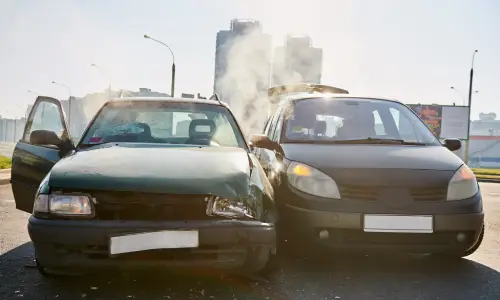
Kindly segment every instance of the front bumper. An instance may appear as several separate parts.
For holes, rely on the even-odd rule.
[[[456,252],[461,253],[471,248],[477,243],[484,224],[484,215],[480,192],[473,198],[459,201],[424,203],[413,203],[406,207],[391,207],[378,203],[363,203],[338,200],[324,199],[289,190],[287,201],[282,212],[283,220],[286,224],[285,228],[291,229],[295,235],[302,239],[310,239],[333,248],[344,249],[379,249],[421,253],[426,252]],[[433,215],[433,233],[392,233],[364,232],[364,214],[411,215]],[[457,237],[460,233],[465,234],[465,238],[460,241]]]
[[[216,221],[177,221],[173,222],[127,221],[66,220],[53,220],[37,219],[32,216],[29,220],[28,229],[30,237],[34,245],[37,259],[42,266],[49,268],[131,268],[168,266],[169,267],[211,267],[219,269],[234,269],[242,266],[250,253],[257,247],[274,247],[276,235],[274,225],[255,221],[238,221],[234,220]],[[199,248],[155,250],[138,252],[111,256],[109,252],[109,240],[111,236],[117,235],[166,230],[199,230]]]

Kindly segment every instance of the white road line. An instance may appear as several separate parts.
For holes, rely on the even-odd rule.
[[[16,201],[14,200],[3,200],[7,203],[13,203]]]

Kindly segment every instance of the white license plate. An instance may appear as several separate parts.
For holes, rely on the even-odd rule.
[[[393,215],[364,215],[364,232],[385,232],[408,233],[433,233],[433,216],[415,216]]]
[[[173,231],[164,231],[141,233],[119,236],[110,237],[110,255],[158,249],[194,248],[199,247],[199,233],[195,230],[177,230]]]

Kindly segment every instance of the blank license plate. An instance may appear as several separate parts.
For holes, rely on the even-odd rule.
[[[433,216],[413,216],[391,215],[364,215],[364,232],[385,232],[408,233],[433,233]]]
[[[142,233],[120,236],[115,236],[110,238],[110,255],[157,249],[195,248],[199,247],[199,235],[198,231],[192,230],[185,230],[183,231],[180,230],[176,231],[165,231]]]

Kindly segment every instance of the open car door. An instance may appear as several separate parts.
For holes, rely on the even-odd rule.
[[[42,96],[38,96],[29,115],[22,137],[17,143],[13,153],[11,172],[11,183],[17,209],[30,213],[32,212],[35,195],[41,182],[50,171],[55,164],[65,155],[74,148],[71,138],[69,136],[65,119],[65,115],[60,101],[54,98]]]

